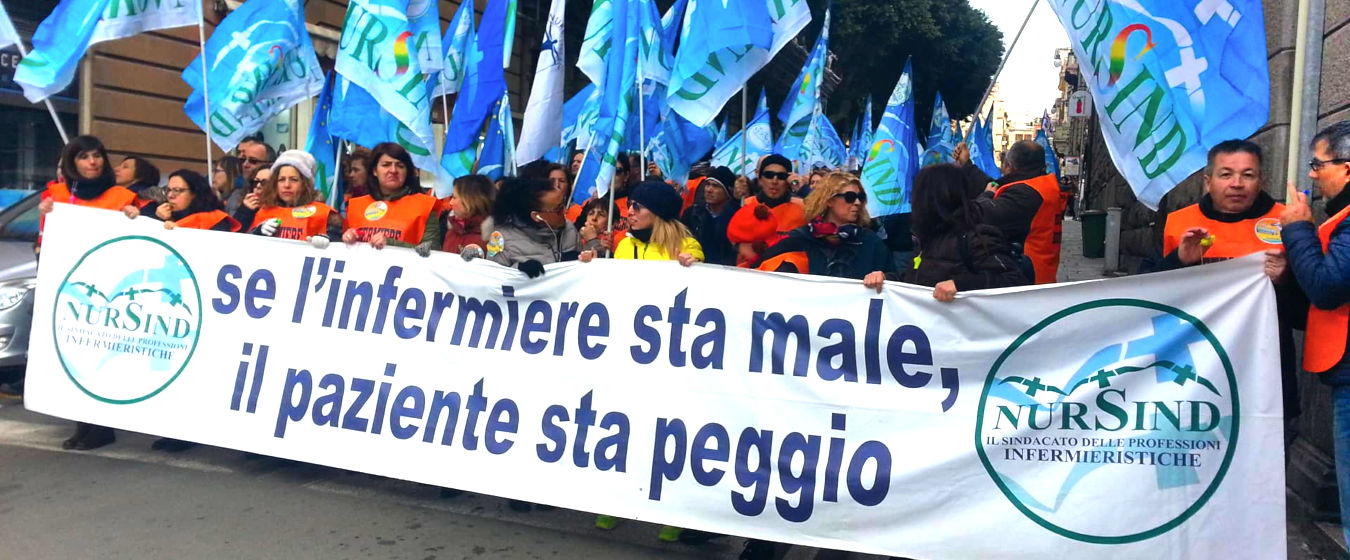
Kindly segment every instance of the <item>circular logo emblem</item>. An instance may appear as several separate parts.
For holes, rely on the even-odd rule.
[[[378,201],[367,206],[364,212],[365,219],[369,221],[378,221],[386,215],[388,208],[387,204],[383,201]]]
[[[976,448],[986,471],[1009,501],[1032,521],[1062,536],[1089,543],[1116,544],[1140,541],[1171,531],[1201,509],[1220,485],[1232,459],[1238,436],[1239,405],[1234,373],[1226,352],[1208,328],[1197,319],[1175,308],[1142,300],[1115,299],[1083,303],[1054,314],[1021,335],[996,361],[986,380],[978,409]],[[1105,324],[1112,325],[1109,337],[1083,336]]]
[[[1281,231],[1281,224],[1279,220],[1274,218],[1262,218],[1255,223],[1255,235],[1262,241],[1269,244],[1282,244]]]
[[[123,236],[104,242],[83,255],[58,287],[52,321],[56,352],[66,375],[86,394],[101,401],[116,404],[130,404],[153,397],[178,378],[196,349],[201,326],[201,300],[197,280],[187,263],[177,251],[157,239],[141,236]]]
[[[312,205],[301,207],[292,208],[292,217],[298,219],[305,219],[314,215],[317,211],[316,207]]]

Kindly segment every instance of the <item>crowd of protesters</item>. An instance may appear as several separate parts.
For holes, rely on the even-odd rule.
[[[696,166],[687,182],[666,181],[654,165],[643,166],[636,154],[619,154],[609,194],[574,205],[573,181],[582,158],[577,153],[567,166],[538,161],[497,182],[477,174],[455,179],[452,197],[438,199],[421,184],[410,154],[394,142],[353,150],[344,157],[342,200],[325,200],[315,184],[316,161],[302,150],[275,151],[260,141],[245,141],[235,153],[217,161],[210,179],[190,170],[174,170],[160,188],[160,172],[147,160],[130,156],[114,167],[99,139],[81,135],[64,147],[57,180],[50,183],[40,209],[44,216],[57,202],[96,207],[163,221],[166,228],[183,227],[292,239],[323,249],[331,242],[412,248],[424,257],[438,250],[518,269],[532,279],[546,273],[546,264],[602,258],[676,261],[687,268],[697,263],[860,280],[865,289],[880,291],[887,280],[931,287],[934,299],[948,303],[965,291],[1055,282],[1059,261],[1061,229],[1068,196],[1046,169],[1044,148],[1031,141],[1018,142],[1005,151],[1000,178],[990,178],[971,165],[965,146],[957,146],[954,163],[925,166],[913,180],[910,214],[874,219],[867,211],[868,195],[857,175],[845,170],[812,169],[799,176],[792,161],[776,153],[762,157],[749,176],[738,176],[726,167]],[[1278,294],[1286,417],[1298,415],[1293,330],[1307,329],[1303,370],[1325,372],[1322,379],[1333,386],[1337,469],[1345,515],[1350,516],[1350,370],[1344,356],[1350,318],[1350,232],[1342,222],[1350,212],[1350,121],[1323,130],[1314,140],[1310,174],[1331,218],[1315,227],[1305,195],[1294,194],[1286,207],[1262,191],[1260,147],[1237,139],[1213,147],[1204,173],[1207,197],[1167,217],[1162,269],[1175,269],[1262,251]],[[113,430],[80,422],[64,448],[93,449],[115,441]],[[711,535],[667,527],[662,539],[703,540]],[[744,558],[772,555],[772,544],[750,541]],[[155,448],[174,451],[192,444],[162,439]],[[1283,238],[1263,233],[1273,223],[1283,226]],[[617,520],[602,515],[596,525],[611,528]]]

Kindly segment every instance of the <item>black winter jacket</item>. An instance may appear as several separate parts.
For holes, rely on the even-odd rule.
[[[920,247],[919,266],[905,273],[905,282],[926,286],[933,286],[947,280],[954,280],[958,292],[1025,285],[1032,283],[1020,265],[1020,256],[1004,238],[996,227],[980,224],[971,232],[960,234],[952,232],[940,234]]]

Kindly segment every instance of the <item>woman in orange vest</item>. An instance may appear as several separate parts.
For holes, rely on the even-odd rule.
[[[96,137],[86,135],[74,138],[63,148],[59,168],[63,180],[50,182],[39,205],[39,210],[42,217],[40,228],[45,227],[45,216],[56,209],[56,203],[78,205],[117,211],[133,203],[136,199],[136,194],[123,187],[116,186],[114,174],[109,164],[105,147]],[[76,433],[62,443],[63,449],[90,450],[115,442],[115,432],[110,428],[77,421]],[[34,251],[40,253],[41,236]]]
[[[367,163],[370,194],[351,199],[348,204],[343,242],[349,245],[359,242],[367,242],[377,250],[389,245],[414,248],[420,255],[427,256],[432,249],[441,245],[442,237],[440,222],[434,214],[438,201],[434,196],[424,193],[410,155],[400,144],[385,142],[374,147]]]
[[[224,211],[224,206],[205,177],[195,172],[185,169],[181,169],[170,174],[166,191],[167,201],[157,206],[152,213],[147,209],[138,209],[134,204],[123,207],[123,212],[129,217],[133,218],[139,215],[152,216],[164,222],[165,229],[186,228],[230,232],[238,232],[241,228],[240,223]]]
[[[138,156],[127,156],[114,169],[115,183],[137,194],[136,206],[143,208],[147,206],[156,206],[165,201],[165,194],[159,186],[160,172],[149,160]]]
[[[338,212],[320,200],[314,184],[315,160],[310,154],[301,150],[287,150],[278,156],[270,168],[270,175],[258,194],[249,193],[234,215],[240,223],[248,224],[248,231],[256,235],[306,241],[320,248],[326,248],[330,239],[340,236],[342,231],[342,218]]]

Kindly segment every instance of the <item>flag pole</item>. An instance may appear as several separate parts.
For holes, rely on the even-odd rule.
[[[441,136],[442,140],[442,146],[441,155],[438,159],[438,163],[444,157],[445,153],[445,139],[448,132],[450,121],[450,115],[447,98],[450,93],[447,91],[445,78],[446,68],[443,60],[443,67],[439,74],[439,79],[441,87],[441,103],[443,111],[444,130]],[[436,177],[439,181],[446,176],[440,165],[436,171]]]
[[[204,106],[205,124],[203,128],[206,134],[206,176],[211,177],[214,172],[214,165],[212,153],[213,140],[211,130],[210,115],[211,117],[208,85],[209,81],[209,74],[206,62],[204,20],[204,10],[200,10],[199,15],[198,30],[199,34],[200,56],[202,67],[202,85]]]
[[[643,91],[642,58],[641,50],[639,48],[637,59],[637,71],[636,92],[638,99],[639,138],[638,138],[640,162],[640,168],[639,173],[640,177],[645,177],[646,173],[646,153],[645,132],[645,107]]]
[[[345,210],[340,203],[341,197],[337,190],[338,183],[342,168],[341,162],[344,150],[343,150],[345,139],[339,138],[336,146],[335,161],[338,167],[331,180],[330,192],[328,203],[331,207]]]
[[[741,93],[741,127],[740,131],[742,138],[742,150],[741,154],[742,164],[740,175],[748,177],[747,169],[748,167],[747,139],[748,136],[746,131],[747,121],[747,103],[748,87],[743,87]]]
[[[976,112],[980,113],[992,90],[1018,42],[1026,26],[1038,5],[1040,0],[1033,0],[1031,7],[1026,16],[995,73],[976,107]]]
[[[49,98],[44,98],[43,101],[56,127],[64,145],[69,143],[68,135],[55,110]],[[15,43],[19,51],[22,59],[27,57],[27,51],[21,39],[16,37],[17,41]]]

